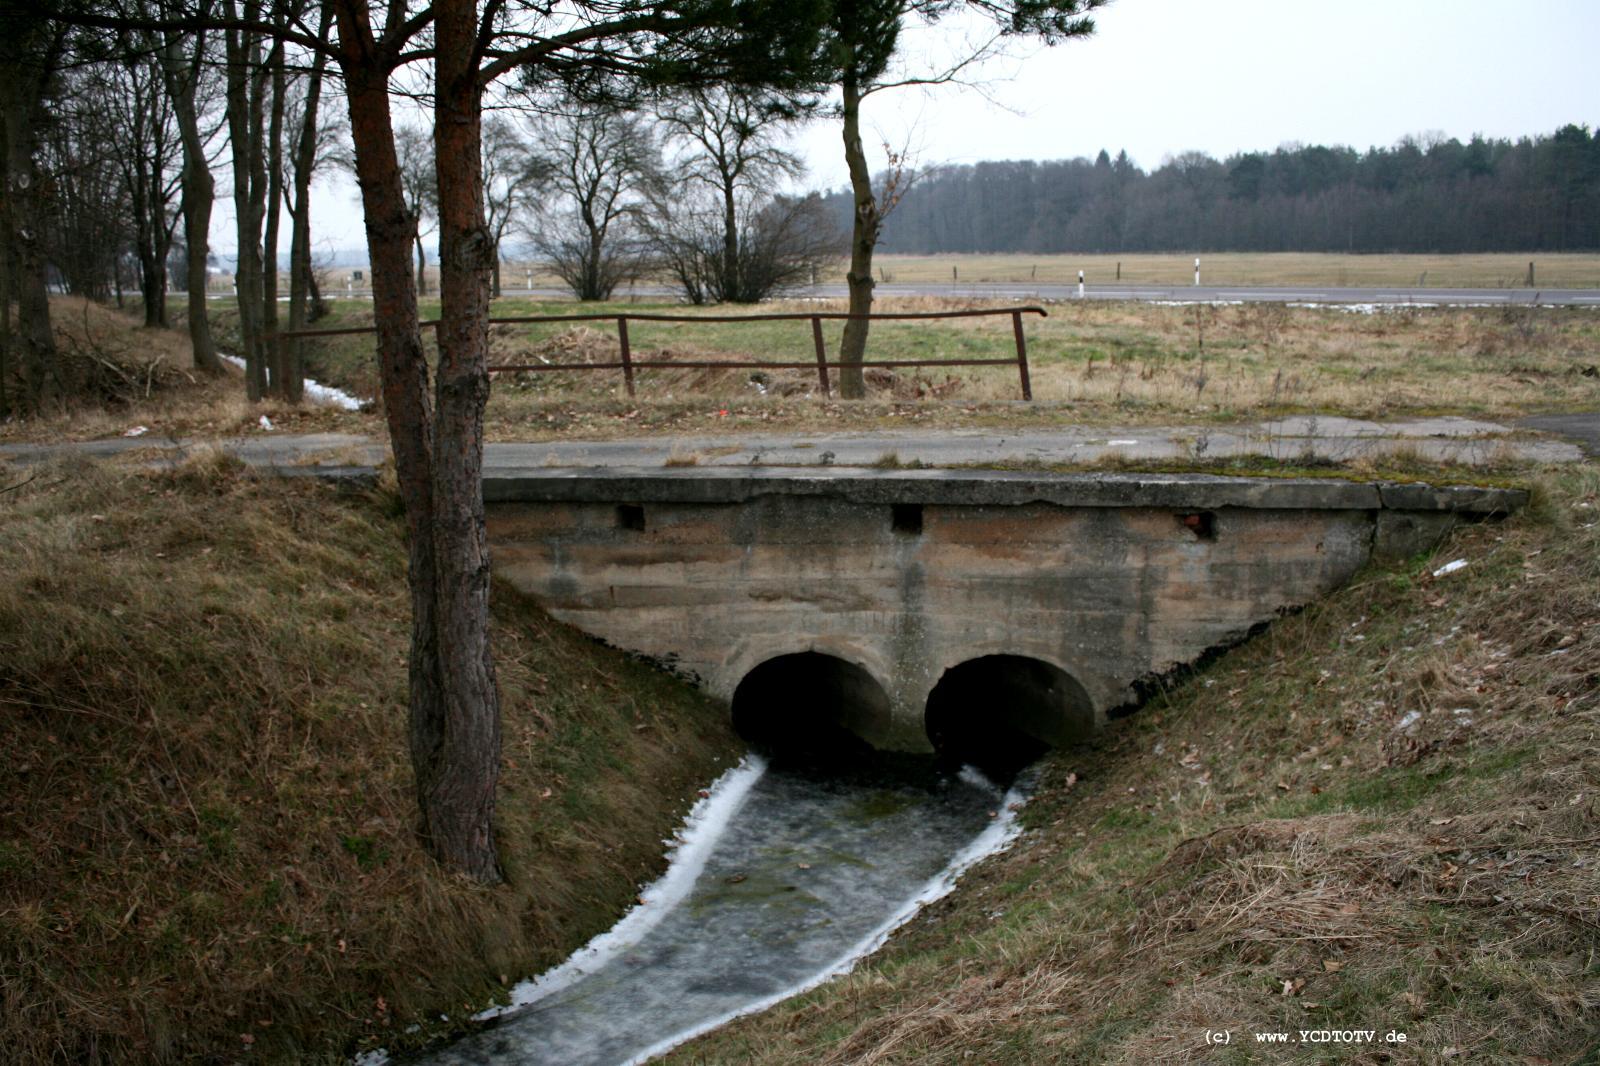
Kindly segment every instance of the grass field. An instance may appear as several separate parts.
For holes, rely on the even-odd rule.
[[[619,371],[502,374],[496,378],[488,415],[491,437],[529,440],[571,433],[605,436],[652,430],[736,431],[750,427],[856,428],[913,422],[938,425],[1049,425],[1064,420],[1119,424],[1235,421],[1303,411],[1383,418],[1446,412],[1498,417],[1594,406],[1600,396],[1600,312],[1549,308],[1406,309],[1372,315],[1268,304],[1212,307],[1071,301],[1047,306],[1049,318],[1024,318],[1035,404],[1023,405],[1014,367],[869,371],[870,401],[856,405],[821,399],[815,371],[649,370],[638,372],[636,399],[626,397]],[[630,343],[636,359],[757,359],[805,362],[813,357],[809,327],[804,321],[731,325],[632,323]],[[868,359],[1011,358],[1015,350],[1008,317],[875,324]],[[614,362],[620,355],[613,323],[493,327],[492,361],[504,363]],[[377,379],[370,340],[343,338],[317,345],[309,357],[316,374],[363,395],[373,395]],[[587,310],[697,312],[668,304],[580,305],[507,299],[495,305],[502,317]],[[881,310],[935,310],[984,305],[978,302],[915,298],[879,301]],[[331,326],[370,322],[370,307],[338,303]],[[806,301],[763,305],[761,311],[840,309],[843,303]],[[837,351],[837,327],[825,326],[829,351]]]
[[[1209,285],[1441,288],[1527,288],[1529,263],[1534,263],[1534,288],[1600,288],[1600,253],[1371,254],[1202,252],[1202,281]],[[1081,269],[1090,285],[1130,284],[1184,287],[1193,284],[1194,252],[1122,254],[998,254],[876,255],[876,277],[892,283],[1075,283]],[[509,262],[501,270],[506,290],[518,290],[530,282],[539,287],[561,286],[560,279],[538,263]],[[342,293],[354,269],[371,278],[367,268],[341,268],[326,272],[325,291]],[[843,258],[819,271],[818,282],[843,285],[849,264]],[[228,279],[218,278],[213,291],[230,292]],[[430,286],[437,292],[437,269],[429,265]],[[366,281],[352,283],[356,290],[366,289]],[[664,276],[653,283],[670,283]]]
[[[1207,285],[1444,288],[1526,288],[1530,261],[1534,264],[1534,288],[1600,288],[1600,254],[1515,253],[1438,255],[1295,253],[1202,253],[1202,282]],[[1107,285],[1121,283],[1183,287],[1192,285],[1195,253],[1119,255],[983,255],[879,256],[875,261],[891,282],[1029,282],[1076,283],[1078,271],[1084,271],[1089,285]]]

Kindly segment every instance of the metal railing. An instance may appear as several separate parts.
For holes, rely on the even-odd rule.
[[[1034,314],[1047,318],[1047,312],[1038,306],[931,312],[897,312],[861,315],[838,312],[805,312],[740,315],[680,315],[647,313],[554,315],[529,317],[490,318],[490,325],[615,321],[620,352],[618,361],[579,363],[492,364],[486,368],[491,372],[527,372],[621,370],[627,394],[635,396],[635,371],[646,369],[816,369],[823,396],[833,395],[829,371],[857,365],[828,360],[821,322],[845,320],[892,321],[965,318],[1006,315],[1012,319],[1015,353],[1014,358],[991,358],[863,360],[860,369],[957,366],[1016,366],[1023,400],[1032,401],[1032,395],[1022,315]],[[815,362],[793,362],[758,360],[640,360],[632,357],[628,322],[721,323],[810,320]],[[377,332],[375,326],[278,332],[273,341],[281,345],[285,339],[369,334]],[[425,320],[418,325],[438,328],[438,320]]]

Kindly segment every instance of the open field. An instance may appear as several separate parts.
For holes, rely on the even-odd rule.
[[[1535,264],[1534,288],[1600,288],[1600,253],[1367,254],[1199,252],[1207,285],[1444,288],[1527,288],[1529,262]],[[877,255],[874,260],[878,278],[894,283],[1075,283],[1081,269],[1090,285],[1125,284],[1179,286],[1192,284],[1195,252],[1118,254],[1001,254]],[[539,262],[506,262],[501,269],[505,289],[561,286],[560,279]],[[339,267],[324,271],[325,292],[342,295],[348,282],[356,290],[364,290],[369,282],[351,280],[354,270],[370,279],[369,267]],[[840,259],[817,273],[819,284],[844,284],[849,261]],[[212,292],[231,292],[231,280],[221,274],[212,281]],[[428,274],[432,291],[437,292],[437,267],[430,263]],[[669,277],[649,278],[653,284],[669,284]],[[626,286],[617,295],[626,297]]]
[[[1592,468],[1544,484],[1535,514],[1461,532],[1434,554],[1391,570],[1377,570],[1200,671],[1089,745],[1047,757],[1038,794],[1021,813],[1028,830],[1013,850],[969,873],[957,889],[849,975],[679,1049],[669,1063],[882,1064],[1190,1063],[1595,1062],[1600,991],[1600,858],[1595,831],[1600,791],[1592,750],[1600,719],[1600,481]],[[1300,1030],[1376,1030],[1376,1046],[1300,1043]],[[1253,1032],[1289,1032],[1291,1043],[1261,1051]],[[1437,579],[1431,572],[1455,557],[1467,567]],[[1230,1045],[1210,1045],[1206,1032],[1230,1032]]]
[[[1506,253],[1449,255],[1298,253],[1200,253],[1203,283],[1210,285],[1269,286],[1526,288],[1529,262],[1535,263],[1534,288],[1600,288],[1600,253]],[[1115,255],[998,255],[878,256],[874,261],[892,283],[951,282],[953,268],[960,282],[1040,282],[1075,283],[1081,269],[1091,285],[1106,285],[1120,281],[1127,284],[1185,286],[1192,284],[1195,253]]]

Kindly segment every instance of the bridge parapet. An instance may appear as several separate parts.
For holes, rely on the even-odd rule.
[[[729,702],[761,699],[796,715],[796,691],[856,695],[837,713],[840,723],[878,748],[928,751],[930,725],[950,736],[962,731],[962,715],[1060,744],[1141,698],[1150,682],[1341,585],[1370,560],[1407,556],[1432,546],[1457,522],[1507,514],[1526,503],[1521,491],[1307,479],[1267,479],[1155,474],[1050,474],[1007,471],[715,467],[491,470],[484,479],[494,568],[565,622],[664,664]],[[757,670],[781,658],[795,668]],[[883,698],[866,692],[865,676],[876,682]],[[929,699],[943,685],[932,723]]]

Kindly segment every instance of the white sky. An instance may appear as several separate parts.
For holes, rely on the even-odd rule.
[[[1406,135],[1435,131],[1464,140],[1475,133],[1500,138],[1549,133],[1565,123],[1600,124],[1600,3],[1595,0],[1524,0],[1516,4],[1478,0],[1205,0],[1116,0],[1097,15],[1097,35],[1052,48],[1032,47],[986,67],[983,92],[959,86],[895,90],[870,97],[863,108],[869,153],[881,162],[877,144],[910,145],[920,164],[967,163],[988,159],[1065,159],[1125,148],[1137,163],[1150,170],[1166,156],[1197,148],[1220,158],[1239,150],[1269,150],[1293,140],[1308,144],[1391,145]],[[343,178],[324,182],[312,211],[318,246],[324,250],[365,247],[353,182]],[[795,147],[810,166],[809,186],[835,189],[846,181],[837,121],[823,118],[796,138]],[[213,240],[218,252],[234,248],[226,174],[220,176]],[[938,54],[937,38],[973,30],[960,22],[912,40],[917,55]]]

